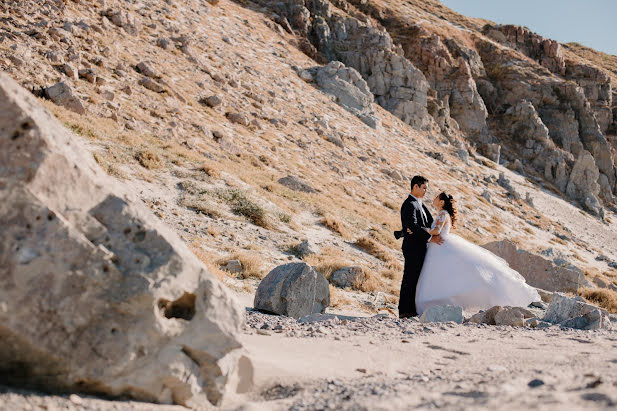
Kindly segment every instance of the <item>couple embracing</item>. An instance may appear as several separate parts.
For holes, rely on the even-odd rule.
[[[490,308],[497,305],[525,307],[535,301],[541,301],[537,291],[526,283],[524,278],[516,271],[510,268],[506,261],[486,250],[450,232],[454,227],[457,217],[456,203],[452,195],[442,192],[433,199],[432,204],[437,212],[435,220],[423,202],[429,186],[429,180],[422,176],[414,176],[411,181],[411,192],[401,207],[402,231],[395,232],[396,237],[403,237],[402,249],[405,261],[399,304],[399,317],[403,318],[421,315],[427,308],[440,305],[454,305],[470,311]]]

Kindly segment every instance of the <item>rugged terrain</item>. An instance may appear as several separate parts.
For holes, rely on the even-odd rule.
[[[617,283],[617,218],[615,214],[617,129],[612,84],[615,78],[614,58],[577,45],[562,45],[516,26],[503,26],[461,16],[433,1],[291,1],[279,2],[183,1],[0,1],[0,68],[39,97],[52,113],[86,142],[99,165],[129,188],[191,247],[195,254],[249,305],[257,283],[274,266],[302,258],[327,276],[342,266],[361,266],[367,279],[349,289],[331,288],[333,310],[354,315],[395,312],[403,259],[392,231],[400,228],[398,208],[408,191],[409,177],[420,172],[431,179],[430,197],[445,189],[456,197],[461,217],[456,233],[480,245],[508,237],[521,248],[581,269],[593,286],[601,288],[608,309]],[[533,348],[560,340],[562,360],[554,375],[567,371],[573,353],[598,353],[598,367],[610,366],[614,335],[583,332],[481,329],[474,326],[447,326],[434,334],[415,329],[408,350],[449,336],[474,355],[481,358],[484,349],[469,341],[495,338],[534,339]],[[524,357],[515,389],[496,376],[489,390],[444,384],[440,389],[464,405],[493,405],[484,393],[501,390],[517,401],[541,355],[521,356],[516,342],[504,356],[509,361]],[[587,400],[580,389],[595,363],[580,364],[557,388],[558,401]],[[303,408],[328,387],[321,373],[302,391],[306,398],[281,401],[282,405]],[[408,371],[406,375],[383,377],[389,391],[376,391],[375,397],[411,395],[399,380],[422,374]],[[460,370],[480,385],[495,359]],[[377,382],[352,372],[342,376],[357,393]],[[293,345],[293,339],[248,335],[246,346],[267,347],[261,340]],[[347,348],[366,347],[382,333],[350,336]],[[615,375],[602,367],[606,388],[615,382]],[[435,367],[411,359],[407,369]],[[240,270],[223,269],[231,259],[240,261]],[[3,401],[25,401],[18,393],[2,396]],[[558,360],[545,359],[537,368],[545,371]],[[313,250],[304,253],[298,245],[307,238]],[[592,391],[601,407],[617,399],[597,397]],[[598,343],[589,346],[570,338],[592,339]],[[430,405],[429,383],[425,400],[416,405]],[[374,355],[390,346],[380,342]]]

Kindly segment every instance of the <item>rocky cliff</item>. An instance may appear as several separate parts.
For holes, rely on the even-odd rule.
[[[485,154],[491,155],[494,143],[502,145],[500,162],[508,164],[520,159],[527,173],[542,175],[568,196],[596,215],[603,215],[602,205],[614,205],[617,186],[614,136],[616,107],[613,103],[611,81],[608,72],[581,59],[567,59],[560,44],[521,27],[511,25],[479,24],[464,28],[422,12],[419,6],[409,5],[405,14],[400,6],[388,1],[308,1],[289,0],[278,2],[261,1],[274,19],[299,37],[304,52],[321,60],[338,60],[358,70],[368,83],[377,103],[410,125],[426,129],[433,128],[452,138],[459,137]],[[592,182],[580,179],[581,171],[598,177]],[[439,5],[429,0],[426,6],[439,10]],[[585,161],[588,152],[594,162]]]

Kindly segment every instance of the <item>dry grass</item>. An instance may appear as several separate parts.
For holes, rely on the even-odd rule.
[[[360,238],[354,242],[354,246],[355,245],[369,254],[384,262],[389,263],[396,261],[394,257],[380,244],[373,238],[369,235]]]
[[[236,252],[219,259],[215,263],[219,265],[219,267],[223,266],[231,260],[239,260],[243,270],[240,276],[244,279],[253,277],[252,278],[262,279],[265,275],[262,264],[262,260],[261,257],[253,253],[240,252]]]
[[[157,154],[152,151],[148,149],[142,149],[135,154],[135,159],[144,167],[148,169],[156,169],[162,167],[163,163],[161,159]]]
[[[345,258],[339,249],[333,248],[324,248],[320,254],[312,254],[305,257],[304,261],[311,266],[315,266],[317,271],[321,273],[328,280],[333,272],[345,267],[352,266],[353,264]]]
[[[206,252],[196,243],[192,243],[188,246],[195,255],[208,269],[211,273],[215,275],[218,279],[222,281],[223,279],[228,273],[220,269],[218,265],[213,263],[211,256]]]
[[[321,225],[322,224],[330,230],[338,234],[344,238],[349,238],[349,233],[344,224],[338,219],[330,215],[325,215],[320,221]]]
[[[218,178],[217,179],[221,177],[221,173],[218,164],[212,161],[205,161],[201,163],[201,164],[198,168],[199,170],[203,172],[210,177],[214,178]]]
[[[364,275],[360,276],[357,276],[352,286],[353,289],[365,292],[369,292],[374,291],[381,287],[382,285],[378,278],[370,270],[365,267],[361,267]]]
[[[206,215],[212,218],[217,218],[221,217],[220,207],[214,204],[207,199],[199,198],[189,195],[184,195],[178,200],[178,204],[185,207]]]
[[[612,290],[606,289],[597,289],[583,288],[578,290],[578,295],[582,296],[586,300],[603,308],[612,313],[617,313],[617,292]]]
[[[330,307],[338,307],[353,304],[353,300],[348,297],[344,295],[342,291],[332,285],[329,285],[330,295]]]
[[[272,224],[267,214],[266,210],[248,196],[248,194],[241,190],[234,188],[223,190],[216,193],[218,197],[228,203],[233,213],[243,216],[256,225],[266,228],[272,228]]]

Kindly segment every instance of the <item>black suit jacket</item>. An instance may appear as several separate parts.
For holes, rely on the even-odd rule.
[[[410,195],[409,195],[402,205],[401,208],[401,220],[404,237],[402,248],[407,249],[418,246],[425,247],[430,237],[430,235],[423,228],[432,226],[433,219],[427,207],[423,204],[421,206],[417,199]],[[413,233],[410,235],[407,231],[408,227]],[[426,218],[423,218],[422,213],[423,208]]]

